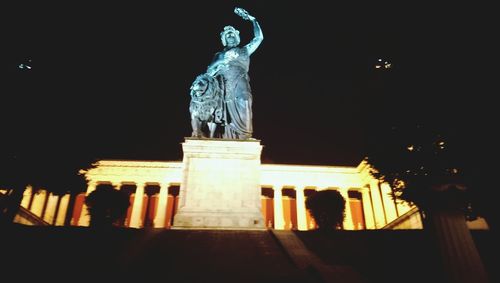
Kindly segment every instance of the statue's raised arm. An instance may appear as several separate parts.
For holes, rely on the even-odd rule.
[[[246,48],[249,55],[251,55],[259,46],[263,40],[263,35],[262,30],[260,26],[255,17],[251,16],[247,11],[241,8],[237,7],[234,9],[234,13],[236,14],[245,20],[251,21],[253,25],[254,33],[254,38],[244,47]]]

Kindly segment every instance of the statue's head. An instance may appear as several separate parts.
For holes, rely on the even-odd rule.
[[[223,46],[232,47],[234,47],[239,45],[240,41],[239,31],[234,28],[235,27],[229,26],[225,26],[223,31],[220,33]]]

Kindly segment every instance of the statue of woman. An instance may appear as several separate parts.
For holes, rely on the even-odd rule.
[[[252,123],[252,97],[248,74],[250,59],[250,55],[256,50],[263,40],[263,36],[262,31],[256,19],[243,9],[239,8],[235,8],[234,12],[245,20],[252,21],[254,32],[254,37],[249,43],[242,47],[238,47],[240,42],[239,31],[231,26],[226,26],[221,33],[221,39],[224,49],[216,54],[212,63],[208,66],[207,73],[217,78],[223,82],[225,109],[225,126],[223,138],[232,139],[251,139],[253,130]]]

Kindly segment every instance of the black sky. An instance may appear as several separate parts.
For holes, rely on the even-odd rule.
[[[364,141],[375,126],[396,123],[433,123],[469,142],[490,136],[495,130],[492,98],[498,93],[491,86],[495,76],[489,69],[493,65],[494,16],[487,7],[443,6],[340,5],[334,2],[313,0],[300,2],[284,1],[186,1],[164,4],[83,2],[76,4],[19,3],[2,9],[6,15],[2,18],[2,123],[7,143],[24,146],[34,151],[67,151],[69,155],[87,155],[99,158],[173,160],[182,159],[181,142],[191,133],[188,108],[190,84],[196,76],[204,71],[215,53],[221,49],[219,34],[225,25],[232,25],[240,30],[243,45],[251,39],[252,25],[232,13],[235,6],[246,8],[261,24],[265,39],[251,59],[250,73],[254,102],[254,137],[263,141],[263,162],[338,165],[357,165],[365,155]],[[389,61],[393,68],[384,71],[373,68],[379,58]],[[32,69],[19,69],[18,64],[30,64]]]

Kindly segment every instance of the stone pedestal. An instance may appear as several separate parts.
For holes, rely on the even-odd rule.
[[[259,140],[231,140],[186,138],[183,144],[183,177],[180,189],[178,210],[174,218],[174,228],[223,228],[246,229],[261,229],[265,227],[261,211],[260,164],[260,158],[262,147]]]

